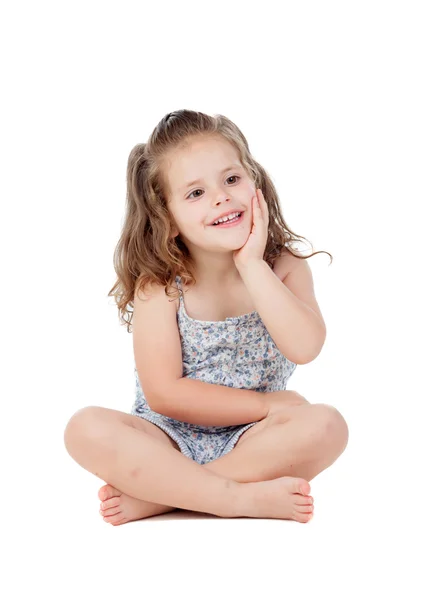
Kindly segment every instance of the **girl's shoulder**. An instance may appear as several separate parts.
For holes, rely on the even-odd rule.
[[[294,256],[288,249],[284,248],[280,256],[275,259],[273,265],[273,272],[278,276],[281,281],[285,278],[290,271],[294,268],[295,262],[300,260],[294,257]]]

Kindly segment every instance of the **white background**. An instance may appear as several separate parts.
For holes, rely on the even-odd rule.
[[[2,341],[1,418],[3,572],[0,591],[3,598],[154,598],[388,598],[419,595],[430,600],[444,596],[437,568],[442,565],[442,471],[443,255],[441,234],[444,175],[443,19],[441,2],[275,2],[268,4],[248,2],[36,2],[18,2],[2,8],[1,181]],[[106,296],[116,280],[111,258],[124,220],[126,161],[135,143],[144,142],[165,113],[182,108],[229,116],[247,136],[253,156],[267,169],[276,185],[289,227],[312,242],[313,249],[331,252],[310,258],[317,298],[328,327],[327,341],[315,362],[298,366],[288,385],[312,401],[332,404],[346,417],[350,432],[349,446],[339,460],[311,482],[316,515],[310,524],[274,520],[222,519],[188,511],[114,527],[100,518],[97,491],[104,482],[79,466],[66,452],[62,433],[71,415],[82,406],[97,405],[129,412],[134,396],[132,336],[119,324],[116,305]]]

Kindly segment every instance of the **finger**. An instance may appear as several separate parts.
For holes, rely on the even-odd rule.
[[[259,189],[259,195],[261,207],[266,210],[268,209],[267,203],[266,203],[264,195],[261,189]]]
[[[256,201],[254,202],[256,210],[254,214],[255,214],[255,218],[259,221],[262,221],[264,217],[264,213],[262,209],[261,202],[259,194],[257,194],[256,199]]]
[[[254,219],[257,214],[258,206],[257,201],[257,197],[255,196],[253,196],[252,201],[252,213],[253,221],[254,223]]]

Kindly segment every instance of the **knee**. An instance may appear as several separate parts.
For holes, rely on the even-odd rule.
[[[342,414],[333,406],[326,404],[316,404],[312,407],[317,411],[320,425],[319,429],[323,439],[328,442],[341,447],[341,453],[348,444],[349,434],[348,426]]]
[[[64,431],[64,443],[67,450],[71,454],[74,448],[80,443],[84,443],[85,440],[97,435],[97,432],[101,430],[98,425],[99,421],[98,416],[101,407],[89,406],[76,411],[69,420]]]

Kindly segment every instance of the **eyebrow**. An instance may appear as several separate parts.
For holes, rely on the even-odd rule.
[[[242,168],[242,165],[236,163],[228,166],[220,172],[222,174],[232,169],[237,169]],[[201,179],[196,179],[184,185],[181,189],[185,189],[203,180]]]

